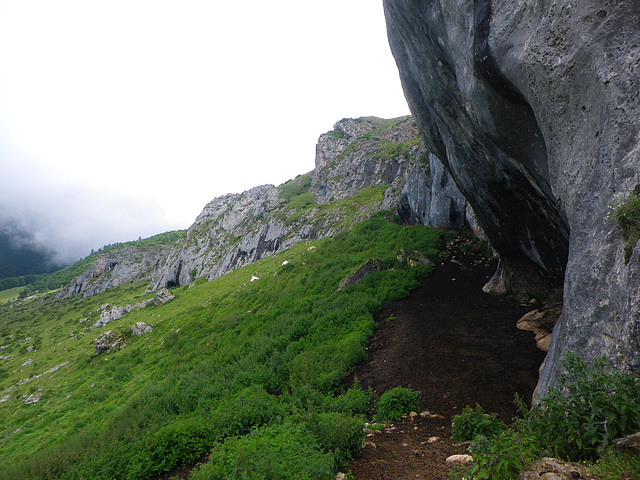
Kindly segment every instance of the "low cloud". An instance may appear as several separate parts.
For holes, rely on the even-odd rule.
[[[168,223],[161,207],[150,200],[123,193],[100,184],[98,178],[93,186],[73,184],[61,178],[30,168],[29,162],[11,162],[0,182],[0,230],[11,234],[18,243],[52,252],[54,263],[69,264],[89,254],[92,249],[97,249],[105,245],[149,236],[165,231]]]

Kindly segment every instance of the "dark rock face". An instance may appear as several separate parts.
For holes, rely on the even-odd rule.
[[[418,224],[437,228],[454,229],[460,229],[466,226],[466,200],[456,186],[453,180],[438,158],[430,153],[429,158],[429,167],[427,171],[419,168],[411,168],[407,173],[404,187],[398,199],[396,207],[396,216],[401,222],[409,224]]]
[[[435,2],[424,0],[384,0],[389,38],[409,104],[428,148],[441,159],[477,215],[477,219],[501,257],[501,269],[492,285],[500,289],[535,287],[533,294],[563,286],[564,311],[556,326],[538,390],[541,394],[558,380],[560,355],[569,349],[589,360],[605,354],[618,366],[637,370],[640,364],[640,257],[636,248],[625,266],[622,239],[609,211],[620,204],[638,182],[638,140],[640,105],[637,97],[640,67],[640,3],[632,1],[530,2],[522,0],[466,0]]]

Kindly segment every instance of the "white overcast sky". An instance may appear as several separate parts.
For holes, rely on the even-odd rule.
[[[373,115],[388,118],[409,114],[387,41],[381,0],[325,0],[318,2],[291,0],[198,1],[193,0],[0,0],[0,223],[8,224],[10,218],[36,233],[36,238],[70,260],[86,256],[92,248],[190,226],[205,204],[216,196],[242,191],[266,183],[278,184],[313,169],[316,139],[341,118]]]

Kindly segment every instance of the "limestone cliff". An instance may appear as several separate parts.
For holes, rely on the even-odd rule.
[[[151,289],[186,285],[199,278],[211,280],[286,248],[297,242],[335,235],[381,209],[394,210],[400,222],[458,229],[464,226],[468,206],[439,160],[427,152],[412,116],[388,120],[372,117],[355,119],[343,119],[336,123],[333,130],[320,136],[316,150],[316,170],[277,187],[270,185],[259,186],[242,193],[221,196],[208,203],[188,231],[171,246],[149,247],[129,247],[99,255],[94,264],[59,293],[58,299],[80,294],[86,297],[127,282],[148,281]]]
[[[122,249],[103,253],[98,256],[90,268],[74,279],[56,295],[56,299],[67,298],[74,295],[80,295],[87,297],[103,292],[111,288],[128,282],[145,280],[150,281],[158,275],[161,262],[166,256],[171,248],[167,245],[158,245],[154,246],[144,247],[129,246]]]
[[[625,242],[611,214],[638,184],[638,167],[640,102],[637,97],[640,67],[640,3],[631,0],[614,2],[557,0],[552,2],[529,2],[522,0],[449,0],[436,3],[428,0],[384,0],[389,39],[407,98],[427,147],[441,160],[476,213],[480,224],[501,256],[501,267],[489,289],[518,290],[525,294],[550,294],[563,287],[564,311],[555,328],[539,387],[540,393],[558,380],[560,354],[571,349],[589,360],[605,354],[617,365],[638,371],[640,363],[640,256],[636,247],[625,260]]]
[[[401,197],[405,202],[412,194],[406,190],[410,178],[430,182],[428,155],[419,136],[415,123],[410,116],[389,120],[368,117],[356,119],[344,119],[336,123],[333,130],[320,136],[316,149],[316,169],[280,186],[264,185],[240,194],[231,194],[214,199],[207,205],[182,240],[178,241],[166,259],[161,273],[154,281],[153,287],[184,285],[200,277],[211,280],[303,240],[332,236],[380,209],[394,209]],[[461,227],[460,218],[464,219],[465,203],[458,192],[454,209],[446,203],[446,213],[429,215],[432,201],[425,206],[418,198],[403,208],[407,222],[429,224],[440,227]],[[457,195],[447,188],[447,195]]]

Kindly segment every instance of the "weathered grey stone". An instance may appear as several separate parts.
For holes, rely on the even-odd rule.
[[[407,265],[411,267],[415,267],[419,265],[433,265],[432,261],[418,251],[413,251],[402,248],[396,255],[398,261]]]
[[[450,464],[454,464],[471,465],[473,462],[473,458],[471,455],[465,454],[457,454],[449,456],[446,460],[446,463]]]
[[[153,299],[153,303],[157,306],[160,306],[169,301],[175,298],[175,295],[171,294],[167,288],[161,288],[161,289],[157,291]]]
[[[632,451],[636,453],[640,453],[640,432],[639,432],[624,437],[616,440],[615,445],[618,450]]]
[[[67,286],[61,289],[55,299],[67,298],[79,294],[86,298],[122,284],[134,281],[148,281],[156,276],[161,262],[169,252],[170,247],[165,245],[160,245],[149,247],[139,247],[131,246],[99,255],[91,267],[77,277]]]
[[[418,224],[436,228],[451,229],[460,229],[466,226],[466,213],[467,203],[464,197],[457,188],[453,180],[439,159],[434,155],[430,153],[428,169],[413,167],[409,170],[406,181],[398,202],[396,215],[401,222],[411,224]]]
[[[132,335],[140,336],[146,333],[151,333],[153,330],[153,328],[145,323],[146,322],[138,322],[132,327],[131,332],[132,330]]]
[[[125,312],[123,307],[115,306],[110,309],[106,309],[102,310],[100,317],[92,326],[92,328],[98,328],[103,326],[112,321],[122,318]]]
[[[38,403],[42,396],[42,393],[38,393],[36,394],[32,394],[26,399],[25,400],[24,404],[33,404]]]
[[[475,212],[480,225],[501,257],[501,272],[491,286],[506,291],[552,291],[563,286],[564,311],[555,328],[538,389],[539,396],[559,380],[559,360],[564,351],[574,351],[589,361],[606,354],[616,366],[636,370],[640,369],[640,257],[637,247],[625,264],[624,244],[611,212],[638,184],[638,170],[640,102],[636,93],[640,82],[640,31],[637,27],[640,3],[630,0],[614,2],[559,0],[543,4],[521,0],[466,0],[434,2],[427,0],[384,0],[389,39],[409,104],[428,149],[441,159]]]
[[[578,464],[564,462],[554,458],[546,457],[539,460],[530,468],[525,472],[520,473],[517,480],[573,480],[577,479],[586,480],[593,480],[595,477],[588,473],[587,470]]]
[[[114,349],[121,348],[124,342],[124,338],[122,334],[115,330],[111,330],[106,332],[101,336],[94,340],[94,347],[96,355],[103,353],[107,353]]]
[[[337,289],[336,293],[340,292],[347,287],[353,285],[361,283],[366,276],[372,273],[383,269],[382,261],[379,258],[367,259],[363,264],[341,281]]]

